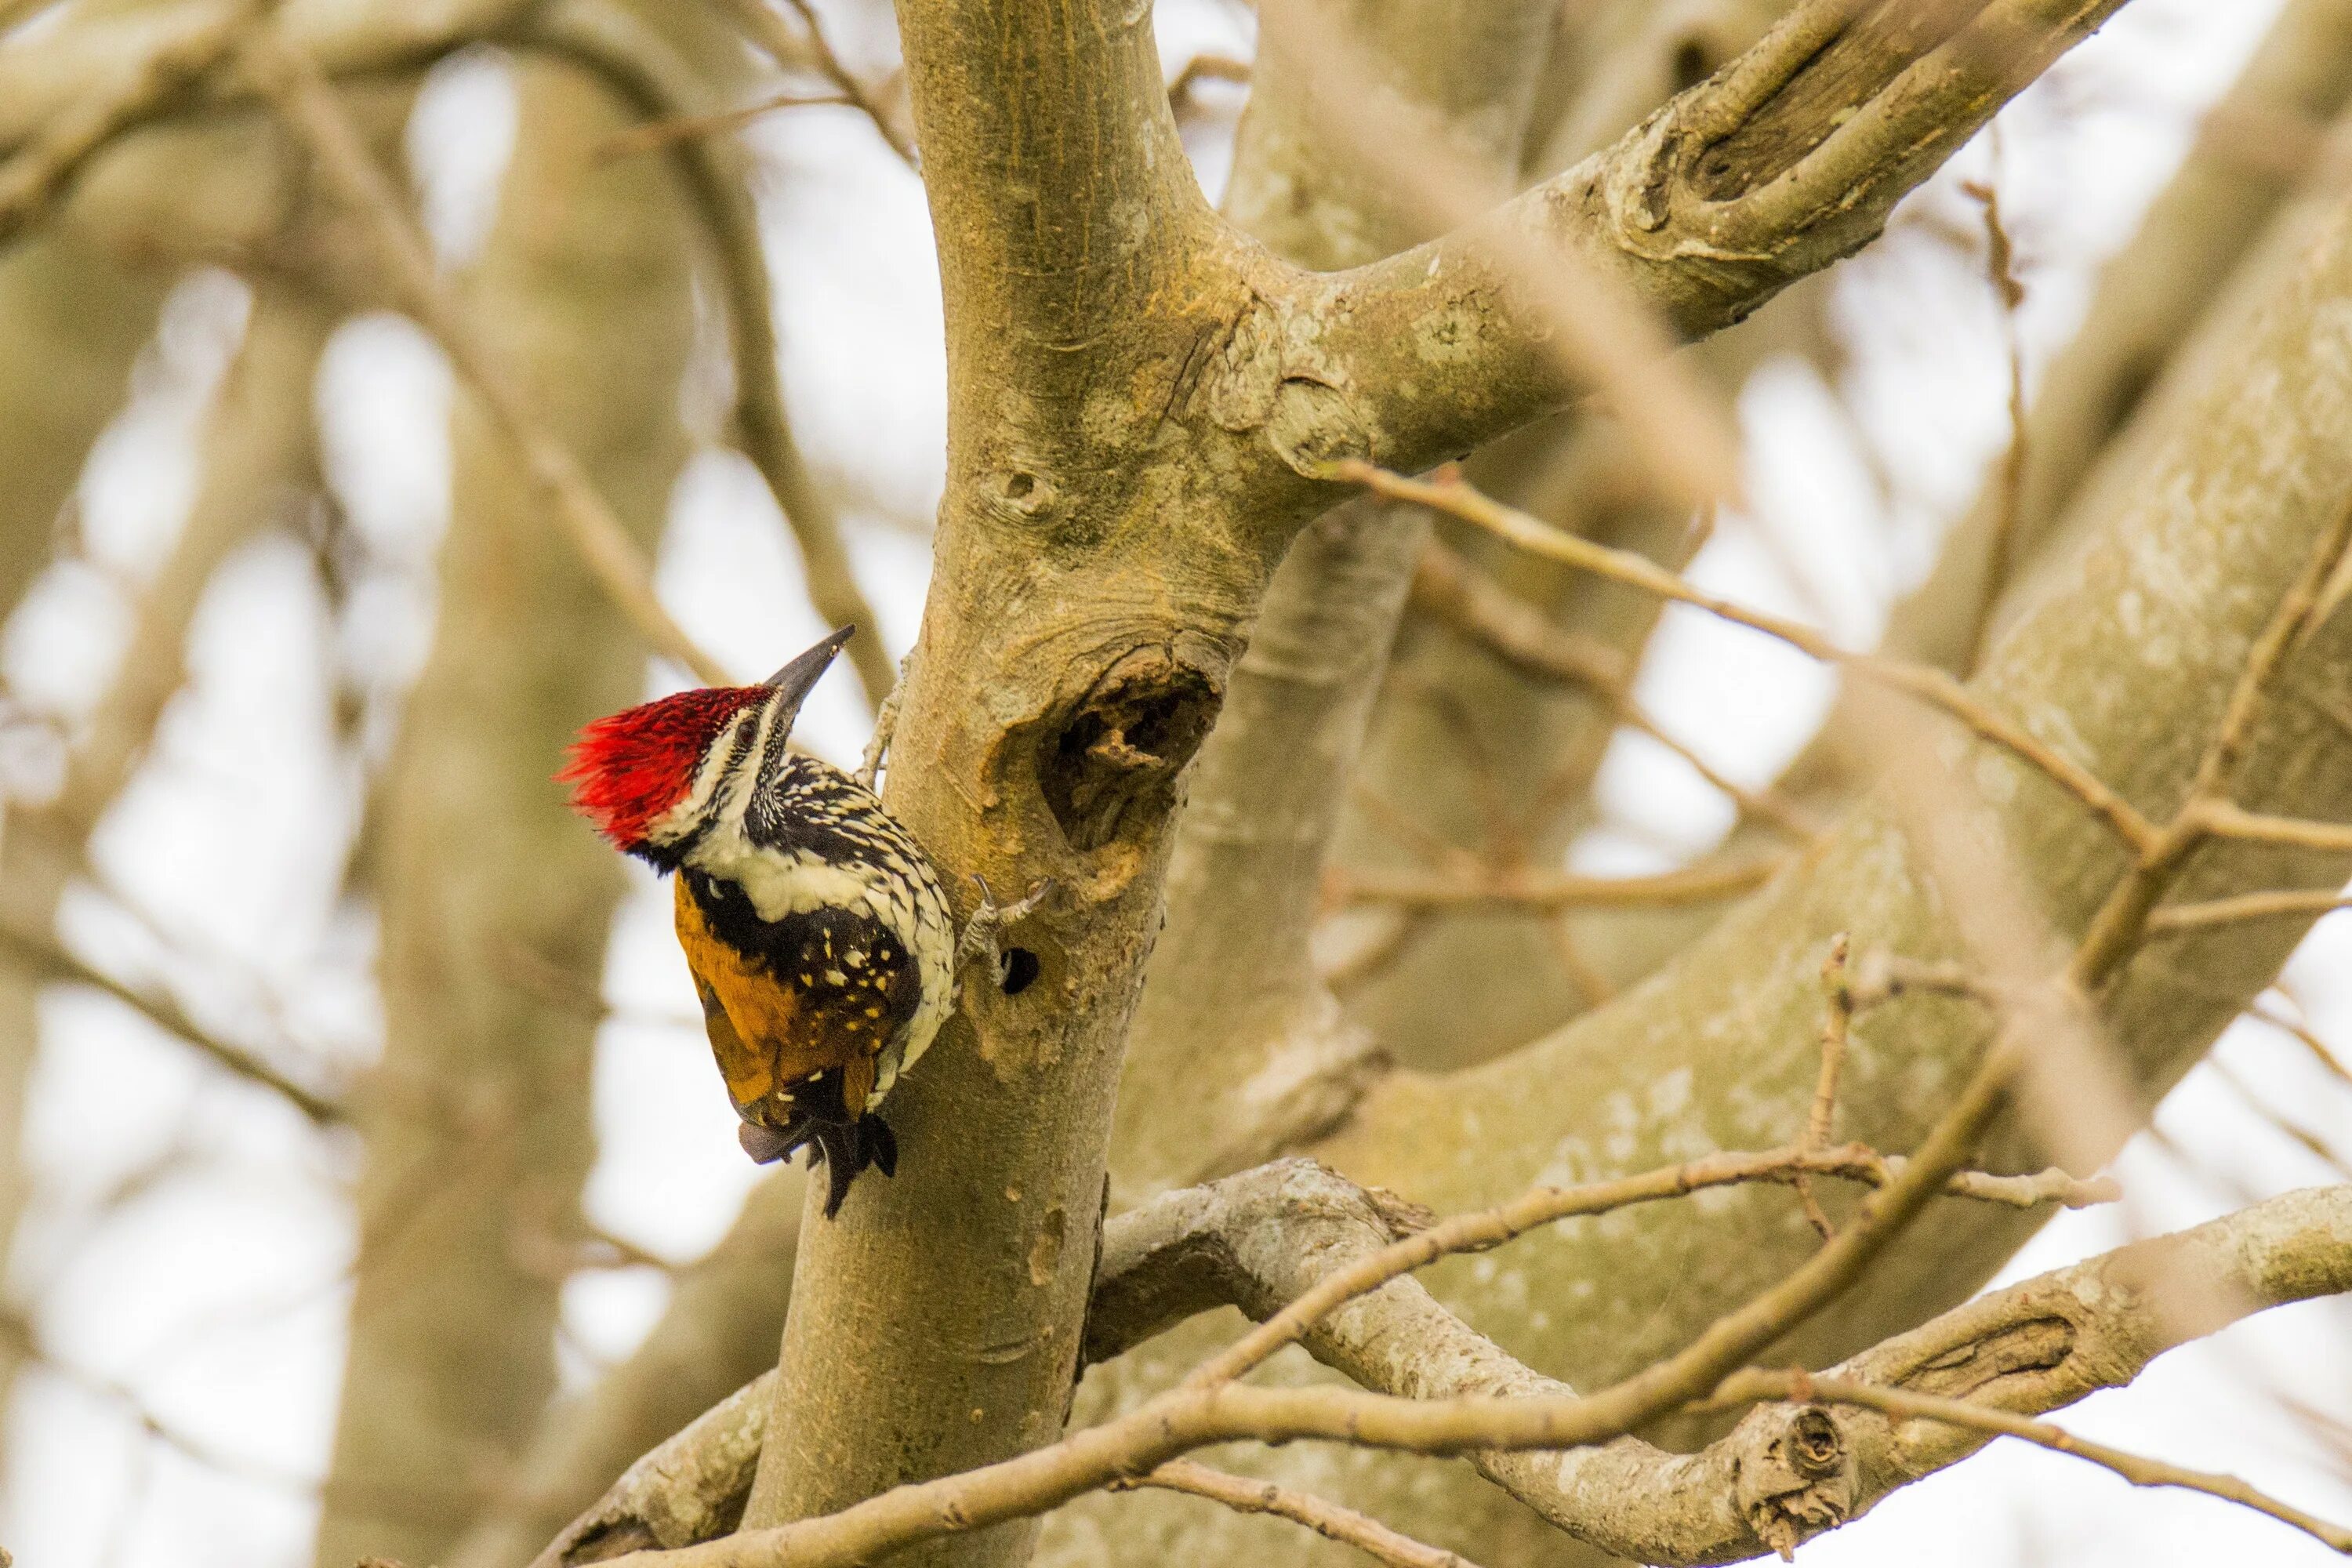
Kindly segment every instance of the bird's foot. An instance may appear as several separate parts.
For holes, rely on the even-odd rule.
[[[1052,878],[1040,879],[1023,898],[1009,905],[998,906],[984,879],[975,874],[973,879],[981,889],[981,903],[960,934],[954,958],[954,972],[959,975],[974,958],[987,957],[992,975],[1001,984],[1005,974],[1005,966],[998,938],[1003,930],[1026,919],[1040,908],[1054,886]]]

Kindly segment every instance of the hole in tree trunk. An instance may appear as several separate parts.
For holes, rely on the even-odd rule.
[[[1040,961],[1034,952],[1026,948],[1013,947],[1004,952],[1000,989],[1008,996],[1017,995],[1029,987],[1039,976],[1042,967]]]
[[[1174,805],[1176,780],[1204,738],[1221,704],[1220,695],[1204,672],[1174,659],[1163,647],[1132,650],[1108,672],[1057,727],[1049,727],[1040,741],[1037,760],[1040,786],[1050,809],[1072,846],[1081,850],[1101,849],[1126,833],[1148,830]]]

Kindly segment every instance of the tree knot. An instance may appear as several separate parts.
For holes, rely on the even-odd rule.
[[[1857,1489],[1857,1467],[1853,1451],[1836,1418],[1826,1408],[1812,1404],[1766,1407],[1750,1423],[1750,1440],[1743,1445],[1735,1480],[1736,1505],[1759,1539],[1785,1560],[1802,1541],[1843,1522],[1852,1513]]]

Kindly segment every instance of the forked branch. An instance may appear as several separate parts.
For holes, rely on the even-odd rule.
[[[2293,1193],[2186,1233],[2134,1245],[1973,1301],[1821,1373],[1807,1402],[1801,1374],[1738,1373],[1720,1390],[1725,1398],[1799,1397],[1750,1411],[1732,1433],[1694,1455],[1674,1455],[1631,1437],[1546,1452],[1591,1403],[1524,1367],[1454,1318],[1412,1279],[1396,1277],[1313,1322],[1303,1342],[1321,1360],[1395,1398],[1327,1390],[1274,1391],[1231,1384],[1189,1392],[1007,1465],[896,1491],[830,1519],[619,1559],[646,1567],[801,1568],[854,1562],[911,1542],[1037,1510],[1214,1440],[1313,1436],[1471,1456],[1483,1470],[1570,1533],[1606,1551],[1663,1564],[1729,1561],[1792,1545],[1864,1511],[1887,1492],[1963,1458],[2017,1421],[2129,1381],[2163,1350],[2265,1307],[2352,1289],[2352,1186]],[[1166,1197],[1112,1226],[1105,1256],[1105,1298],[1187,1300],[1186,1311],[1228,1301],[1277,1319],[1393,1249],[1409,1213],[1307,1161],[1289,1161]],[[726,1415],[761,1398],[765,1378],[640,1464],[607,1502],[656,1496],[662,1475],[681,1485],[716,1473],[747,1486],[753,1430]],[[723,1513],[725,1504],[667,1494],[665,1525],[617,1525],[608,1507],[601,1552],[541,1558],[541,1568],[601,1560],[619,1542],[685,1544],[677,1521]],[[2183,1295],[2227,1308],[2190,1323],[2174,1308]],[[2173,1468],[2138,1460],[2152,1479],[2187,1485]],[[1923,1432],[1904,1418],[1933,1410],[1941,1424]],[[2277,1511],[2252,1492],[2234,1499]]]

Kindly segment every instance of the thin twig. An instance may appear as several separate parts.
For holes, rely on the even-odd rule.
[[[719,4],[753,45],[785,69],[796,66],[804,48],[816,70],[837,89],[846,102],[863,112],[892,152],[910,168],[919,168],[917,150],[905,137],[884,107],[854,72],[850,71],[833,48],[812,6],[804,0],[784,0],[805,25],[806,39],[794,39],[780,15],[763,0],[719,0]]]
[[[2321,916],[2352,908],[2352,900],[2339,889],[2267,890],[2201,901],[2160,906],[2149,914],[2147,924],[2149,934],[2183,931],[2237,922],[2285,916]]]
[[[2211,837],[2333,852],[2352,852],[2352,824],[2341,824],[2252,813],[2226,801],[2205,805],[2199,810],[2197,826]]]
[[[1850,940],[1846,932],[1833,935],[1821,972],[1827,1003],[1822,1036],[1822,1050],[1816,1089],[1800,1147],[1811,1152],[1827,1147],[1833,1131],[1836,1100],[1853,1008],[1853,995],[1846,975]],[[1834,1226],[1819,1202],[1809,1175],[1801,1175],[1794,1184],[1809,1221],[1825,1240],[1834,1235]]]
[[[2288,1035],[2303,1046],[2332,1076],[2347,1084],[2352,1084],[2352,1066],[2347,1066],[2316,1033],[2305,1025],[2265,1007],[2258,1002],[2248,1009],[2250,1016]]]
[[[1635,702],[1630,692],[1622,692],[1614,701],[1615,716],[1622,724],[1641,733],[1679,759],[1702,780],[1731,802],[1742,817],[1765,825],[1800,847],[1815,841],[1819,830],[1801,811],[1769,788],[1752,788],[1728,777],[1696,750],[1669,732]]]
[[[2340,1553],[2352,1554],[2352,1530],[2328,1522],[2268,1495],[2235,1477],[2190,1469],[2082,1438],[2053,1424],[1957,1399],[1795,1372],[1749,1370],[1727,1378],[1718,1396],[1725,1405],[1778,1399],[1857,1405],[1902,1420],[1928,1420],[2018,1438],[2100,1465],[2137,1486],[2177,1488],[2200,1491],[2262,1513],[2307,1533]]]
[[[1812,841],[1817,831],[1802,814],[1769,790],[1752,789],[1728,778],[1695,750],[1675,738],[1638,705],[1632,692],[1632,664],[1620,652],[1597,640],[1559,626],[1456,552],[1433,540],[1417,563],[1412,592],[1414,606],[1440,617],[1526,675],[1580,685],[1612,710],[1618,721],[1642,733],[1672,752],[1737,806],[1744,816],[1770,826],[1800,844]]]
[[[1189,59],[1168,86],[1168,94],[1172,110],[1181,117],[1190,106],[1200,84],[1207,79],[1247,86],[1252,78],[1253,68],[1249,62],[1226,57],[1209,55],[1196,55]]]
[[[1842,648],[1811,627],[1740,605],[1698,589],[1637,553],[1595,544],[1493,500],[1455,478],[1434,482],[1412,479],[1353,458],[1331,464],[1328,476],[1397,500],[1418,502],[1496,534],[1536,554],[1679,602],[1775,638],[1822,662],[1832,663],[1937,708],[1983,738],[2042,772],[2112,826],[2127,846],[2139,852],[2157,843],[2158,830],[2147,817],[2089,769],[2042,742],[2021,725],[1992,710],[1944,670]]]
[[[1983,662],[1998,602],[2012,575],[2018,532],[2021,526],[2028,446],[2022,345],[2019,312],[2027,294],[2014,270],[2015,248],[2001,216],[1997,189],[1984,183],[1966,182],[1960,189],[1981,205],[1987,240],[1987,270],[2002,311],[2008,370],[2008,410],[2011,430],[2010,445],[2002,458],[1996,509],[1985,568],[1985,579],[1976,605],[1976,621],[1969,639],[1966,673],[1973,673]],[[1993,129],[1998,159],[1998,121]]]
[[[1107,1489],[1116,1491],[1155,1488],[1211,1500],[1240,1512],[1283,1518],[1301,1525],[1331,1541],[1354,1547],[1392,1568],[1477,1568],[1459,1554],[1418,1542],[1364,1514],[1313,1495],[1269,1482],[1236,1476],[1186,1459],[1173,1459],[1140,1477],[1113,1481]]]
[[[189,1045],[236,1077],[276,1092],[319,1127],[344,1123],[349,1114],[339,1098],[300,1083],[248,1049],[221,1038],[195,1023],[175,1002],[138,990],[93,967],[60,945],[0,923],[0,949],[35,973],[57,981],[98,990],[131,1008],[169,1034]]]
[[[249,1480],[299,1496],[315,1496],[320,1484],[316,1478],[280,1470],[257,1460],[226,1454],[159,1415],[130,1385],[58,1356],[43,1343],[33,1324],[20,1313],[11,1310],[0,1315],[0,1337],[33,1363],[90,1396],[117,1407],[144,1434],[201,1467],[225,1475]],[[0,1568],[6,1568],[6,1560],[0,1556]]]
[[[1955,1173],[2002,1104],[2022,1043],[2006,1037],[1899,1176],[1864,1200],[1855,1220],[1780,1284],[1714,1323],[1685,1350],[1595,1394],[1411,1399],[1342,1388],[1265,1388],[1231,1380],[1353,1295],[1382,1284],[1423,1250],[1417,1236],[1328,1278],[1218,1358],[1184,1384],[1118,1418],[1019,1456],[955,1476],[900,1487],[831,1515],[667,1552],[633,1554],[615,1562],[717,1566],[786,1562],[832,1564],[867,1562],[919,1542],[1026,1516],[1213,1444],[1237,1439],[1278,1442],[1312,1438],[1432,1454],[1578,1447],[1608,1441],[1664,1413],[1710,1394],[1749,1358],[1844,1289]],[[1671,1197],[1686,1189],[1675,1183],[1647,1196]]]
[[[742,108],[649,121],[606,138],[593,149],[592,156],[601,161],[614,159],[666,148],[675,143],[740,129],[771,113],[792,108],[851,105],[854,101],[838,90],[823,93],[782,92]]]
[[[257,85],[373,242],[404,307],[434,335],[544,491],[578,554],[610,598],[654,647],[709,685],[732,684],[723,666],[698,647],[658,601],[646,559],[570,449],[551,431],[480,342],[444,280],[388,177],[369,153],[314,60],[266,23],[247,30],[242,56]]]
[[[835,505],[811,474],[793,434],[781,380],[772,279],[740,149],[700,138],[674,145],[670,155],[710,233],[730,335],[736,388],[734,424],[737,443],[764,480],[799,550],[805,594],[824,625],[857,628],[845,653],[871,706],[893,687],[893,672],[876,616],[851,565]],[[627,34],[612,37],[573,15],[555,14],[535,24],[530,39],[590,68],[652,119],[677,119],[686,92],[630,48]]]
[[[1827,1147],[1833,1131],[1836,1099],[1853,1007],[1853,994],[1846,976],[1851,939],[1842,931],[1832,937],[1822,967],[1822,981],[1828,1003],[1823,1025],[1820,1069],[1802,1147],[1813,1152]]]
[[[1791,1184],[1804,1173],[1837,1176],[1874,1184],[1883,1192],[1900,1184],[1920,1184],[1911,1163],[1896,1162],[1860,1144],[1814,1150],[1791,1147],[1759,1152],[1719,1153],[1630,1176],[1567,1188],[1538,1187],[1503,1205],[1444,1219],[1328,1278],[1192,1373],[1184,1386],[1203,1387],[1241,1376],[1349,1300],[1446,1256],[1490,1249],[1542,1225],[1682,1196],[1706,1188],[1765,1182]],[[1968,1175],[1955,1161],[1938,1178],[1939,1186],[1952,1195],[2012,1202],[2008,1193],[1996,1198],[1978,1183],[2021,1180]],[[2023,1180],[2047,1183],[2047,1176]]]
[[[2014,996],[1964,963],[1913,959],[1888,952],[1864,954],[1860,973],[1848,982],[1855,1013],[1864,1013],[1906,996],[1952,996],[1994,1008],[2006,1008]]]
[[[2077,984],[2086,994],[2105,983],[2143,942],[2158,906],[2194,849],[2212,837],[2352,852],[2352,826],[2246,812],[2230,797],[2232,781],[2268,688],[2290,651],[2316,620],[2352,549],[2352,507],[2340,508],[2316,539],[2302,571],[2285,591],[2252,645],[2179,811],[2153,840],[2137,847],[2137,863],[2096,910],[2071,967]]]

